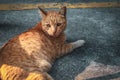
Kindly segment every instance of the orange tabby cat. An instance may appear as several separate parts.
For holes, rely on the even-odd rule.
[[[30,29],[25,32],[21,33],[21,34],[16,36],[7,42],[0,50],[0,76],[1,80],[53,80],[53,78],[48,74],[46,73],[49,71],[54,60],[59,57],[68,53],[74,49],[83,45],[86,42],[83,40],[79,40],[75,42],[71,43],[66,43],[65,40],[65,36],[64,31],[66,27],[66,7],[62,7],[59,11],[49,11],[47,12],[40,8],[40,12],[42,16],[42,20],[34,27]]]

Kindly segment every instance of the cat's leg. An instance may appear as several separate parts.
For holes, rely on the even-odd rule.
[[[37,72],[39,73],[35,72],[30,72],[32,73],[29,73],[28,77],[24,80],[54,80],[48,73],[44,72],[45,73],[41,73]]]
[[[72,45],[72,49],[73,49],[83,46],[85,42],[84,40],[78,40],[76,41],[71,43]]]
[[[66,54],[70,52],[79,47],[83,46],[85,42],[84,40],[80,40],[66,44],[63,45],[60,51],[60,53],[58,57]]]
[[[22,69],[16,66],[9,65],[5,64],[4,63],[1,67],[0,71],[1,75],[1,79],[4,80],[24,80],[25,76],[26,78],[28,74],[26,73],[27,72]]]
[[[1,75],[2,76],[0,76],[2,80],[53,80],[53,79],[50,75],[45,72],[29,72],[19,67],[10,65],[2,65],[1,70],[0,68]]]

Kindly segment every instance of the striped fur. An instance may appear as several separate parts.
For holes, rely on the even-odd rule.
[[[42,16],[42,20],[34,27],[30,29],[25,32],[21,33],[21,34],[16,36],[11,39],[1,48],[0,53],[0,76],[1,80],[53,80],[53,78],[48,74],[47,73],[50,69],[55,59],[61,56],[66,54],[76,48],[80,46],[85,42],[83,41],[73,42],[72,44],[70,43],[66,43],[65,40],[65,36],[64,31],[66,27],[66,15],[65,17],[66,12],[66,8],[64,7],[59,11],[51,11],[47,12],[39,8],[41,12]],[[77,47],[76,45],[77,43]]]

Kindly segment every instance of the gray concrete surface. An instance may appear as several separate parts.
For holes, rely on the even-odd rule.
[[[92,9],[68,9],[67,13],[67,17],[68,23],[66,31],[65,30],[67,37],[67,41],[70,42],[75,41],[79,39],[84,39],[86,42],[85,46],[80,48],[76,49],[68,55],[56,60],[55,65],[54,63],[53,67],[49,73],[52,75],[55,80],[73,80],[75,76],[76,76],[80,73],[83,73],[86,67],[87,68],[93,60],[94,62],[99,63],[106,65],[115,66],[116,66],[120,67],[120,8],[94,8]],[[41,18],[40,16],[39,18],[38,10],[25,10],[23,11],[0,11],[0,45],[4,44],[6,42],[11,38],[16,35],[30,28],[36,24]],[[103,77],[101,80],[105,80],[107,79]],[[107,80],[109,80],[110,76],[109,77],[108,75]],[[93,79],[96,80],[100,80],[97,78]],[[118,75],[119,76],[120,78],[120,75]]]

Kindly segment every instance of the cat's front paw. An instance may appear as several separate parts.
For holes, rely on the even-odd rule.
[[[79,47],[85,44],[85,40],[79,40],[75,42],[78,43]]]
[[[73,47],[73,49],[83,46],[85,43],[85,41],[83,40],[78,40],[72,43]]]

